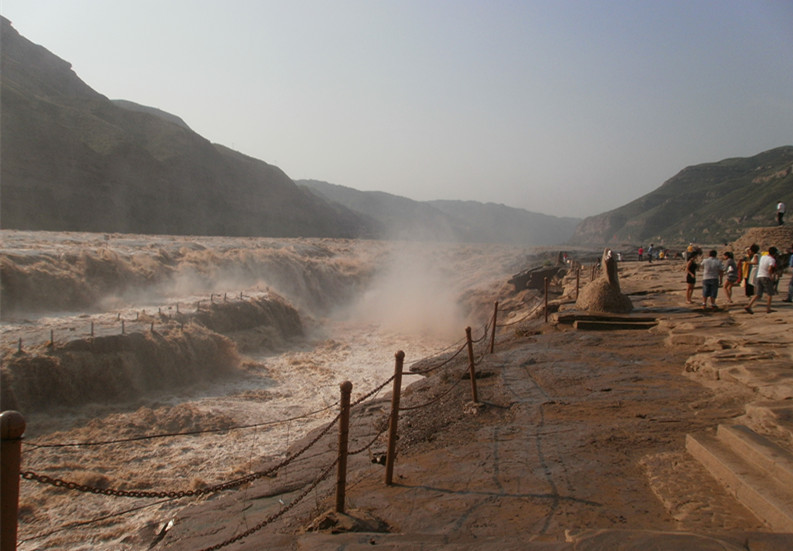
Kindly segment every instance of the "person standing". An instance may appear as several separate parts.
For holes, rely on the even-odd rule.
[[[777,217],[777,221],[778,225],[783,225],[783,220],[786,208],[784,202],[780,200],[777,205],[776,211]]]
[[[696,272],[698,268],[696,261],[698,255],[698,251],[694,250],[689,255],[686,265],[686,281],[687,285],[686,296],[686,304],[692,304],[692,297],[694,288],[696,281]]]
[[[738,268],[734,259],[733,252],[727,251],[723,253],[724,261],[724,271],[725,275],[724,288],[728,303],[732,304],[732,288],[738,284],[739,275]]]
[[[756,284],[756,293],[744,308],[747,313],[753,314],[752,307],[757,300],[761,298],[764,294],[767,295],[767,305],[766,312],[771,313],[772,297],[775,293],[774,278],[774,274],[776,270],[776,257],[778,250],[773,246],[769,247],[768,254],[759,259],[758,266]]]
[[[743,273],[742,275],[744,280],[745,294],[746,297],[752,297],[754,294],[757,271],[759,246],[757,244],[753,244],[746,250],[747,257],[743,264]]]
[[[703,279],[702,283],[703,295],[703,310],[707,308],[708,297],[710,300],[710,305],[713,310],[717,307],[715,303],[717,296],[721,278],[723,272],[723,267],[717,256],[718,254],[716,250],[710,250],[707,258],[702,262],[703,270]]]
[[[788,266],[791,270],[791,276],[788,287],[788,291],[786,299],[783,299],[783,302],[789,302],[787,303],[793,302],[793,246],[792,244],[789,250],[789,257]]]

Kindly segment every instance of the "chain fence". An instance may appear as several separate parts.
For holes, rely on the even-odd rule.
[[[111,487],[105,488],[75,482],[27,470],[18,472],[21,479],[71,491],[115,497],[151,499],[159,499],[154,503],[131,508],[87,521],[68,524],[48,532],[28,537],[25,541],[39,539],[63,530],[88,525],[174,500],[199,497],[236,489],[266,477],[271,477],[298,459],[319,442],[339,421],[342,415],[341,411],[299,449],[272,466],[229,481],[201,488],[151,491],[139,490],[123,490]],[[469,364],[465,366],[465,371],[454,377],[454,381],[428,401],[417,405],[401,407],[387,415],[379,424],[373,437],[361,447],[349,452],[348,455],[357,455],[369,450],[384,434],[388,428],[390,420],[401,412],[418,410],[435,404],[455,390],[469,373],[475,390],[475,367],[480,365],[488,351],[487,337],[492,332],[493,337],[496,329],[508,327],[526,321],[535,315],[540,305],[536,305],[520,320],[504,324],[496,324],[496,312],[483,327],[481,336],[475,340],[470,337],[470,327],[464,343],[448,355],[454,344],[435,356],[449,355],[433,365],[421,369],[417,374],[428,375],[451,365],[467,347],[472,352],[474,345],[480,349],[475,357],[469,351]],[[101,441],[56,443],[22,442],[29,449],[76,447],[87,448],[115,444],[166,438],[173,438],[260,428],[307,418],[326,412],[338,405],[339,401],[329,406],[286,419],[262,423],[241,425],[225,428],[165,433]],[[291,502],[253,527],[221,543],[205,548],[205,551],[220,549],[239,541],[259,531],[291,510],[329,476],[332,470],[341,460],[338,456],[333,462],[320,471],[316,478]],[[397,375],[393,375],[351,403],[350,408],[358,406],[373,397],[395,380]],[[202,308],[199,301],[196,305],[196,313]],[[92,322],[91,335],[97,332]],[[214,294],[209,302],[214,304]],[[240,294],[239,299],[244,301],[244,296]],[[122,324],[122,332],[127,328]],[[181,313],[177,304],[176,311]],[[50,342],[55,343],[51,335]]]
[[[50,324],[37,322],[33,327],[25,323],[16,324],[0,333],[0,346],[4,349],[15,349],[20,352],[33,347],[46,346],[52,347],[63,346],[73,341],[87,338],[104,337],[137,333],[154,332],[157,328],[172,327],[182,327],[198,314],[225,304],[246,302],[255,297],[242,293],[231,295],[227,293],[211,293],[209,297],[189,302],[181,301],[168,304],[147,310],[127,310],[108,315],[107,313],[83,314],[68,320]]]

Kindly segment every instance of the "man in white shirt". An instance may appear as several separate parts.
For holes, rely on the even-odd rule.
[[[755,289],[756,293],[744,308],[747,313],[753,314],[752,307],[757,300],[765,294],[767,295],[767,313],[771,312],[772,295],[776,292],[774,285],[773,277],[776,270],[776,257],[778,250],[774,246],[770,247],[767,255],[761,257],[758,264],[758,269]]]
[[[777,217],[778,225],[783,225],[783,220],[786,208],[784,202],[780,201],[779,201],[777,205]]]
[[[723,264],[717,259],[717,250],[711,250],[707,259],[702,262],[703,270],[703,279],[702,283],[703,295],[703,301],[702,306],[703,310],[707,309],[708,298],[710,298],[710,304],[711,308],[716,309],[715,301],[717,297],[718,290],[723,272]]]

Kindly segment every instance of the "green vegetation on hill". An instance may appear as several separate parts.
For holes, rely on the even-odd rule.
[[[582,245],[600,245],[622,243],[648,243],[727,242],[735,239],[751,227],[776,225],[775,208],[780,199],[793,210],[793,146],[783,146],[746,158],[733,158],[686,168],[654,191],[619,208],[584,220],[578,227],[570,242]]]

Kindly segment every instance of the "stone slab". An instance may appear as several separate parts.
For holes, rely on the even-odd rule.
[[[717,437],[739,455],[752,464],[765,471],[772,477],[779,481],[782,487],[793,489],[793,454],[783,448],[762,435],[757,433],[743,425],[722,425],[717,428]]]
[[[686,449],[747,508],[751,511],[774,531],[787,533],[793,531],[793,495],[788,488],[783,489],[762,471],[745,461],[725,444],[714,436],[706,434],[690,435],[686,436]]]

